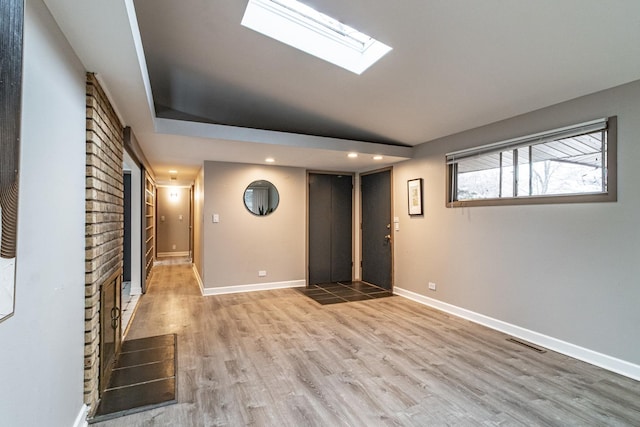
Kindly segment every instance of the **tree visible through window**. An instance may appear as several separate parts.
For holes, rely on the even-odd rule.
[[[551,200],[538,200],[548,196],[609,195],[611,167],[615,162],[610,160],[611,144],[609,131],[616,118],[598,120],[578,125],[448,154],[447,161],[449,169],[448,192],[448,206],[464,206],[476,204],[507,204],[509,199],[525,199],[521,203],[551,203]],[[553,201],[592,201],[578,199],[570,200],[557,199]]]

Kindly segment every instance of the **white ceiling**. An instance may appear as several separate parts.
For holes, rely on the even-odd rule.
[[[308,4],[394,47],[390,54],[359,76],[269,39],[240,25],[246,1],[212,0],[134,0],[108,0],[44,0],[86,68],[97,73],[126,125],[131,126],[160,181],[168,178],[168,169],[178,169],[181,180],[191,180],[205,159],[263,164],[265,156],[275,156],[277,164],[325,170],[360,171],[411,158],[411,146],[628,82],[640,79],[640,1],[634,0],[482,0],[406,0],[398,3],[384,0],[311,0]],[[401,144],[405,147],[357,142],[353,140]],[[362,153],[355,161],[346,157],[348,150]],[[383,162],[372,161],[372,154],[384,154]]]

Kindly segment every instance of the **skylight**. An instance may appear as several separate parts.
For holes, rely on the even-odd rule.
[[[241,23],[246,27],[324,60],[346,69],[359,75],[390,51],[390,47],[346,25],[295,0],[249,0],[244,16]]]

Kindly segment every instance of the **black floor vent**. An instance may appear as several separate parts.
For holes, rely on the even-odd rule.
[[[546,350],[536,347],[531,344],[524,342],[514,338],[507,338],[507,341],[509,341],[520,345],[535,351],[539,353],[546,353]]]

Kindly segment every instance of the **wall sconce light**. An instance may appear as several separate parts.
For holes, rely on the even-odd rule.
[[[172,190],[170,193],[169,197],[171,201],[175,201],[174,202],[178,200],[178,194],[177,190]]]

